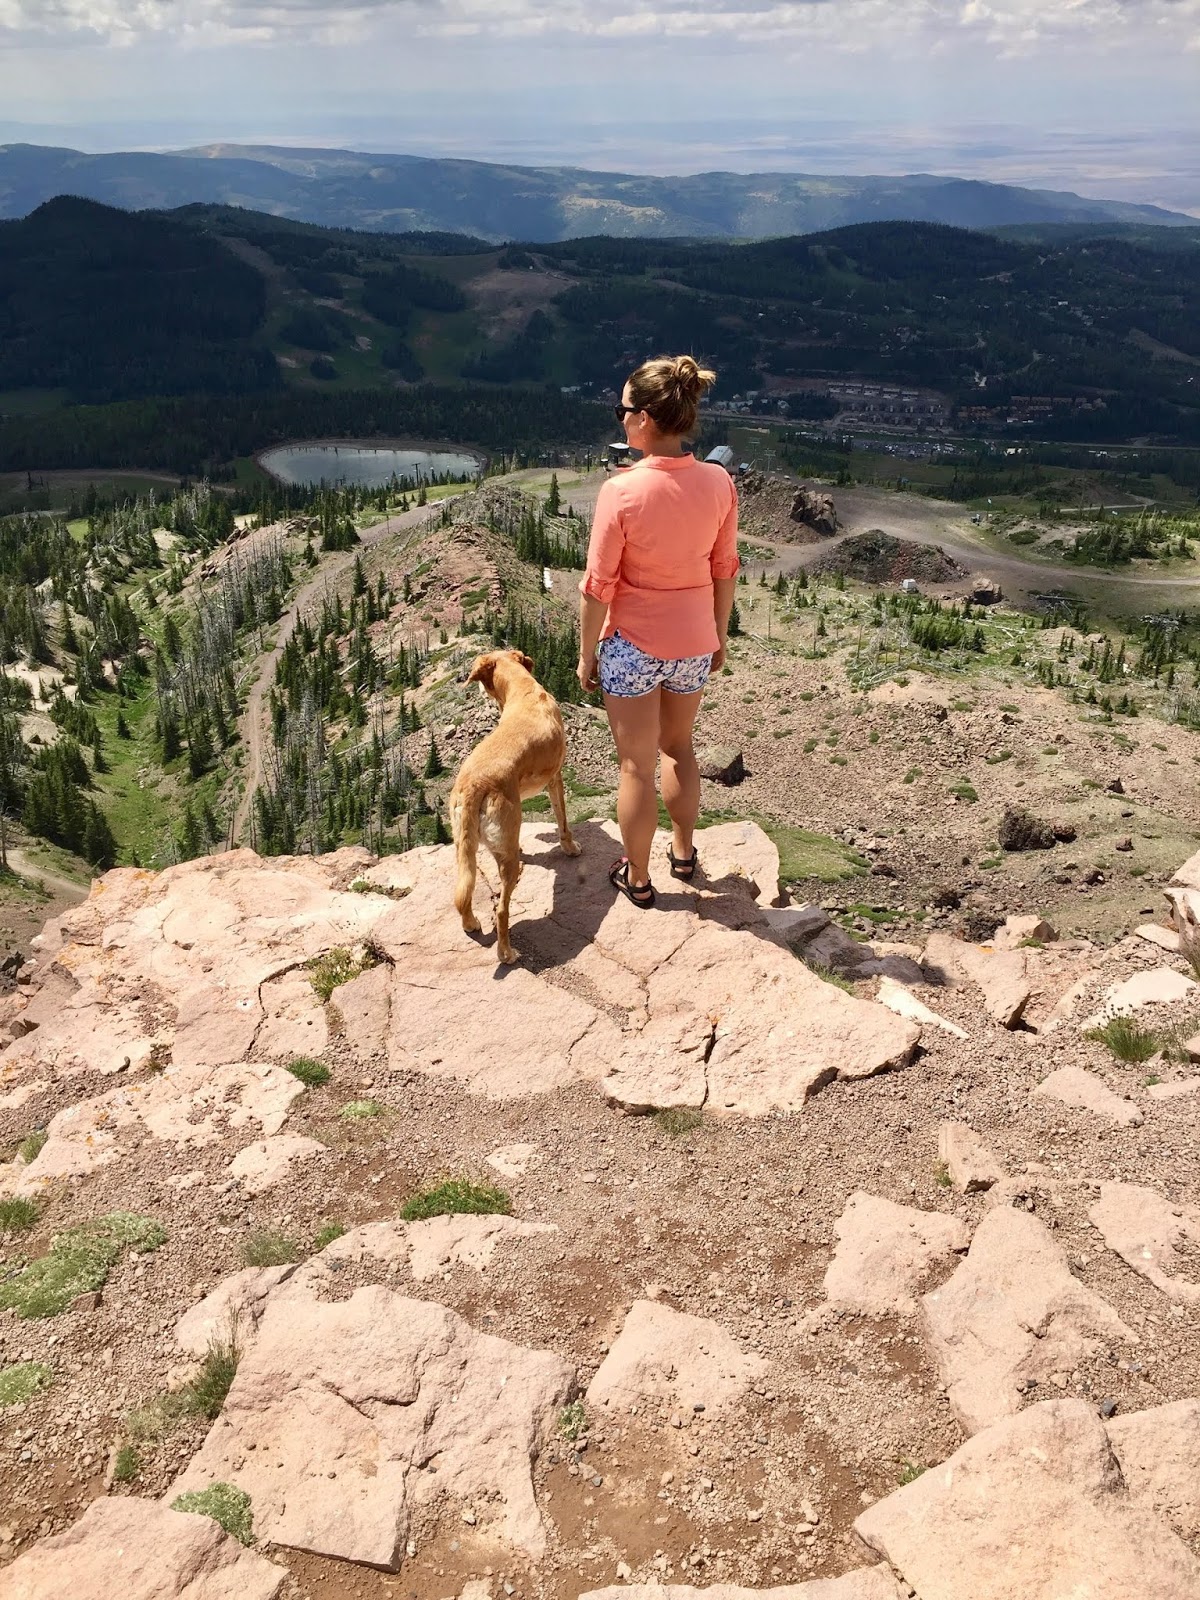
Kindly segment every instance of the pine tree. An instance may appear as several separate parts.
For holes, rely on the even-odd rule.
[[[430,747],[423,774],[425,778],[430,779],[440,776],[445,770],[435,739],[431,736]]]

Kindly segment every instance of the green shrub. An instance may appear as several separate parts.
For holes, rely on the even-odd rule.
[[[184,1493],[171,1502],[171,1509],[182,1512],[206,1515],[218,1523],[225,1531],[244,1545],[250,1546],[254,1541],[252,1529],[252,1511],[250,1498],[245,1492],[228,1483],[216,1482],[204,1490]]]
[[[33,1201],[19,1196],[10,1199],[0,1200],[0,1232],[25,1232],[33,1227],[39,1216],[39,1209]]]
[[[116,1454],[113,1470],[113,1481],[121,1483],[132,1482],[141,1472],[141,1459],[137,1450],[131,1443],[120,1447]]]
[[[462,1214],[511,1214],[511,1199],[503,1190],[487,1185],[477,1185],[467,1180],[451,1179],[425,1190],[419,1191],[408,1200],[400,1213],[404,1221],[425,1220],[439,1215]]]
[[[580,1400],[575,1400],[561,1409],[558,1421],[558,1431],[568,1442],[576,1442],[587,1430],[587,1419],[584,1403]]]
[[[852,994],[856,993],[853,983],[848,979],[827,966],[816,962],[803,962],[811,973],[825,982],[842,989],[846,992]]]
[[[297,1057],[287,1066],[287,1070],[296,1078],[307,1087],[315,1087],[323,1085],[329,1081],[332,1075],[329,1069],[320,1062],[308,1057]]]
[[[199,1372],[187,1387],[192,1409],[213,1421],[220,1413],[236,1373],[241,1353],[234,1342],[220,1342],[214,1340],[209,1346]]]
[[[348,1102],[341,1108],[340,1115],[348,1120],[369,1119],[384,1115],[387,1108],[375,1100],[365,1099]]]
[[[345,1235],[347,1230],[341,1223],[331,1222],[322,1226],[314,1236],[313,1247],[314,1252],[318,1252],[337,1239]]]
[[[167,1436],[182,1420],[193,1412],[189,1391],[185,1389],[158,1395],[141,1407],[133,1409],[125,1418],[124,1429],[131,1439],[141,1442],[156,1443]]]
[[[672,1137],[678,1137],[700,1128],[704,1122],[703,1112],[697,1108],[685,1107],[662,1108],[654,1113],[653,1120],[660,1130]]]
[[[51,1367],[35,1362],[24,1362],[0,1369],[0,1409],[23,1403],[52,1382],[53,1375]]]
[[[301,1251],[297,1242],[275,1230],[262,1230],[251,1235],[242,1246],[242,1258],[247,1266],[261,1267],[290,1264],[301,1260]]]
[[[158,1248],[165,1241],[165,1231],[156,1221],[120,1211],[69,1229],[55,1236],[48,1254],[33,1261],[13,1277],[0,1283],[0,1309],[11,1309],[24,1318],[43,1318],[59,1314],[77,1295],[102,1288],[110,1270],[127,1247],[145,1253]]]
[[[18,1158],[27,1165],[32,1163],[41,1151],[47,1141],[48,1135],[46,1129],[38,1129],[28,1135],[20,1144],[17,1151]]]
[[[962,779],[951,784],[950,792],[953,797],[966,803],[974,803],[978,802],[979,797],[977,792],[969,781]]]
[[[375,950],[368,945],[364,945],[358,955],[345,947],[336,947],[306,963],[313,989],[323,1002],[328,1002],[336,988],[348,982],[365,971],[379,964],[380,957]]]
[[[1116,1059],[1131,1064],[1145,1062],[1159,1050],[1159,1037],[1154,1031],[1142,1028],[1133,1018],[1125,1016],[1114,1016],[1100,1026],[1089,1031],[1087,1037],[1106,1045]]]

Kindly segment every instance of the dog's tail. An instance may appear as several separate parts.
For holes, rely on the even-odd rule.
[[[472,789],[453,797],[450,809],[450,822],[456,850],[457,872],[455,892],[455,906],[461,918],[470,916],[477,871],[477,858],[480,830],[480,813],[486,798],[486,789]]]

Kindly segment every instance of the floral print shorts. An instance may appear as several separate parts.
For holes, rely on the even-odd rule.
[[[602,692],[615,697],[628,698],[643,696],[661,685],[667,691],[679,694],[695,693],[703,688],[711,669],[712,653],[688,658],[665,660],[649,656],[618,631],[600,643],[599,650],[599,675]]]

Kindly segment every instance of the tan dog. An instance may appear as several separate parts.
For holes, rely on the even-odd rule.
[[[450,794],[449,810],[458,870],[454,903],[467,933],[481,929],[472,909],[480,836],[500,869],[501,893],[496,915],[497,947],[500,960],[509,965],[519,958],[509,939],[510,898],[521,873],[520,838],[522,800],[548,791],[558,825],[561,847],[571,857],[581,853],[567,822],[562,776],[566,750],[563,720],[557,702],[532,676],[533,660],[516,650],[490,652],[477,658],[466,682],[478,682],[501,707],[500,724],[464,759]]]

